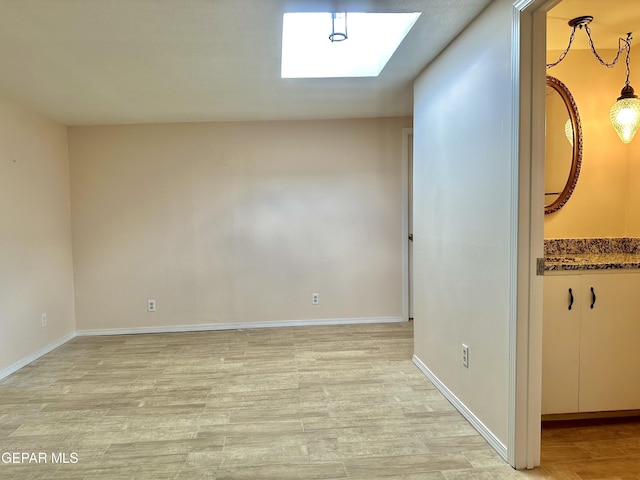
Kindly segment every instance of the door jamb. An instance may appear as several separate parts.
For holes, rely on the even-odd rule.
[[[517,469],[532,468],[540,464],[542,322],[542,278],[536,276],[536,258],[543,256],[544,232],[543,196],[544,188],[544,133],[546,57],[546,12],[562,0],[518,0],[513,3],[512,55],[513,117],[515,138],[513,143],[514,175],[512,179],[515,193],[512,198],[512,211],[517,212],[512,225],[512,285],[516,285],[510,303],[509,415],[508,462]]]
[[[402,225],[401,229],[402,241],[402,318],[406,323],[409,319],[409,266],[408,237],[409,233],[408,210],[408,199],[409,191],[408,187],[409,177],[408,173],[409,163],[409,140],[413,134],[413,127],[407,127],[402,129],[401,191],[402,197]]]

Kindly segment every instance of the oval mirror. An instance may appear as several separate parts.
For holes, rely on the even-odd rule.
[[[571,196],[577,182],[580,171],[582,155],[582,132],[578,110],[572,95],[566,86],[560,80],[547,75],[546,84],[546,136],[545,175],[545,214],[556,212],[566,203]]]

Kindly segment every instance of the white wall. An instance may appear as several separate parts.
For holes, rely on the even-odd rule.
[[[512,218],[511,189],[512,88],[510,83],[511,53],[511,1],[496,0],[418,77],[415,86],[414,137],[414,212],[415,356],[506,446],[508,436],[510,253],[510,227]],[[470,368],[463,368],[461,350],[463,342],[470,346]]]
[[[325,121],[181,124],[70,128],[70,148],[77,325],[79,330],[132,328],[320,319],[399,318],[402,314],[401,271],[401,177],[402,127],[412,126],[410,118]],[[157,300],[158,312],[148,314],[145,304],[150,297]],[[311,293],[320,294],[320,305],[311,306]]]
[[[73,332],[75,327],[72,265],[67,130],[65,126],[30,112],[0,97],[0,340],[0,373]],[[48,327],[42,328],[41,322],[41,313],[47,313]]]

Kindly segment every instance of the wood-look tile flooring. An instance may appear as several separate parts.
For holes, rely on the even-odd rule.
[[[591,476],[595,470],[574,470],[566,460],[583,467],[589,459],[633,453],[623,440],[636,439],[635,453],[639,453],[638,437],[623,428],[607,437],[585,439],[594,441],[592,449],[580,446],[583,456],[574,457],[570,445],[557,434],[546,433],[542,457],[551,463],[531,472],[517,472],[506,464],[412,364],[412,323],[262,329],[250,330],[76,338],[0,382],[0,453],[45,453],[48,463],[0,464],[0,479],[269,479],[280,480],[379,479],[434,480],[550,478],[609,478],[632,479],[640,470],[634,467],[632,456],[611,464],[611,472],[632,471],[611,476]],[[51,464],[51,453],[64,454],[68,462],[77,454],[77,463]]]
[[[575,480],[640,480],[640,419],[636,418],[543,423],[542,434],[541,466],[532,473],[540,478]]]
[[[258,329],[253,330],[76,338],[0,382],[0,452],[78,453],[77,464],[0,464],[0,478],[26,479],[262,479],[452,479],[509,477],[513,472],[412,364],[412,323],[371,325]]]

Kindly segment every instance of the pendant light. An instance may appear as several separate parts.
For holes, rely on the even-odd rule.
[[[568,141],[573,148],[574,136],[574,132],[572,122],[570,117],[565,123],[564,128],[565,135]]]
[[[577,29],[584,29],[588,37],[590,47],[593,54],[597,58],[601,65],[611,68],[616,65],[622,52],[626,52],[626,80],[620,96],[610,110],[610,120],[619,137],[623,143],[630,143],[640,126],[640,99],[635,95],[633,87],[629,84],[630,70],[630,55],[632,34],[628,32],[625,39],[619,37],[618,50],[614,59],[608,63],[596,51],[589,26],[594,17],[590,16],[582,16],[573,19],[568,22],[572,29],[567,48],[561,54],[557,61],[546,65],[547,68],[551,68],[563,61],[570,49]]]
[[[640,100],[634,93],[634,89],[629,83],[629,78],[630,72],[629,65],[630,45],[627,51],[626,63],[627,65],[625,86],[621,89],[621,95],[612,107],[610,111],[610,119],[615,130],[623,143],[630,143],[640,126]],[[628,39],[631,39],[629,35]]]
[[[329,36],[329,40],[332,42],[340,42],[345,40],[348,38],[347,31],[347,13],[345,12],[343,13],[332,13],[332,30]]]

